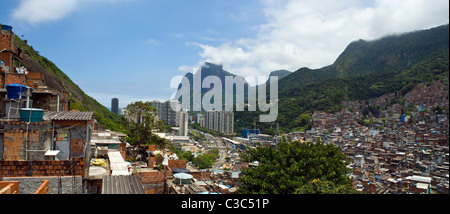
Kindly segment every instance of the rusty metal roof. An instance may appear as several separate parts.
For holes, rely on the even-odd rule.
[[[46,120],[92,120],[93,118],[93,112],[91,111],[64,111],[62,112],[50,111],[48,112],[44,112],[44,116],[43,119]]]

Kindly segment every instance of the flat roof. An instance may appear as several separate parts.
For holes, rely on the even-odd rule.
[[[418,189],[426,189],[424,190],[428,189],[428,184],[422,183],[417,183],[416,186]]]
[[[132,174],[128,171],[128,165],[124,160],[121,155],[119,151],[114,149],[110,149],[108,150],[108,154],[110,165],[111,171],[112,171],[111,175],[128,175]]]
[[[415,182],[431,183],[432,178],[429,177],[419,176],[414,175],[410,177],[410,180],[417,181]]]
[[[121,141],[112,139],[91,139],[91,144],[121,144]]]
[[[92,133],[91,138],[91,142],[90,140],[91,145],[100,144],[121,144],[120,137],[125,136],[127,136],[122,133],[118,132],[106,131],[102,131],[94,130]]]

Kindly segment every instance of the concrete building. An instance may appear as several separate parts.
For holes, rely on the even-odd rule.
[[[179,112],[179,125],[178,136],[187,136],[188,134],[188,116],[189,116],[187,112]]]
[[[207,111],[205,115],[205,128],[225,134],[232,134],[234,130],[234,112],[228,111]]]
[[[119,114],[119,99],[117,98],[112,98],[111,103],[111,111],[116,114]]]
[[[179,119],[178,118],[179,111],[175,111],[180,108],[179,107],[179,102],[174,100],[170,100],[163,102],[161,102],[156,100],[150,102],[152,106],[156,108],[157,110],[157,115],[160,120],[164,121],[165,124],[169,126],[178,126]]]
[[[31,69],[27,68],[27,65],[24,61],[24,54],[22,50],[16,46],[16,37],[11,26],[1,25],[0,48],[0,117],[13,118],[18,118],[18,113],[17,109],[26,107],[43,109],[47,111],[69,111],[69,94],[64,90],[55,88],[50,90],[44,83],[44,74],[36,70],[36,66]],[[28,101],[26,98],[26,93],[22,92],[21,96],[8,96],[7,91],[7,86],[15,85],[22,85],[23,87],[31,90],[28,94]]]

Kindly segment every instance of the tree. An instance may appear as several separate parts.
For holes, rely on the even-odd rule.
[[[348,171],[344,163],[345,157],[339,150],[340,149],[330,144],[326,145],[319,143],[302,143],[296,142],[292,143],[282,142],[275,148],[259,147],[255,149],[250,149],[245,153],[241,155],[243,161],[250,162],[259,161],[258,167],[250,167],[243,170],[243,175],[240,180],[241,186],[238,191],[239,193],[250,194],[290,194],[302,192],[312,193],[315,188],[309,186],[317,184],[311,182],[316,179],[320,180],[320,186],[325,185],[334,188],[350,188],[350,181],[346,174]]]
[[[194,154],[192,152],[188,151],[184,151],[178,150],[172,145],[169,146],[171,151],[177,154],[178,158],[181,160],[187,160],[188,162],[193,161],[194,157]]]
[[[165,139],[159,137],[152,132],[153,129],[164,129],[164,124],[160,122],[155,120],[156,113],[156,109],[151,106],[150,102],[143,102],[139,101],[130,104],[126,107],[127,117],[121,117],[121,123],[125,133],[127,134],[127,141],[131,144],[137,147],[141,145],[147,145],[151,144],[156,146],[161,149],[166,147],[167,143]]]
[[[312,126],[312,122],[310,114],[304,113],[299,116],[298,117],[294,122],[294,124],[295,126],[300,128],[299,130],[303,131],[304,130],[309,130]]]
[[[198,168],[203,169],[210,168],[214,163],[217,158],[219,158],[219,153],[218,149],[211,149],[211,150],[204,154],[201,154],[194,158],[193,160],[193,164],[197,166]]]
[[[361,193],[347,185],[336,185],[332,182],[328,181],[323,181],[319,179],[312,179],[314,180],[310,181],[306,184],[297,189],[296,188],[295,194],[358,194]]]

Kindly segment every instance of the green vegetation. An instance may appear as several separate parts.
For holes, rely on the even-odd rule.
[[[205,140],[207,138],[194,131],[190,130],[189,134],[192,138],[195,142],[196,141]]]
[[[175,152],[173,153],[177,154],[178,158],[182,160],[187,160],[189,162],[193,161],[194,157],[195,156],[191,153],[193,152],[187,151],[183,151],[177,150],[174,146],[170,145],[169,146],[172,152]]]
[[[312,179],[314,180],[308,182],[304,185],[296,190],[293,194],[361,194],[347,185],[337,185],[332,182],[328,181],[323,181],[319,179]]]
[[[240,179],[241,186],[238,190],[239,193],[248,194],[283,194],[306,193],[310,194],[317,193],[357,193],[351,188],[349,178],[345,175],[348,171],[344,163],[345,157],[338,148],[332,145],[324,145],[320,143],[301,143],[297,142],[291,143],[281,142],[277,148],[258,147],[258,148],[249,150],[241,155],[242,160],[248,162],[258,161],[260,166],[254,167],[250,167],[243,170],[243,175]]]
[[[165,139],[159,137],[152,132],[153,129],[166,129],[162,121],[155,121],[156,109],[151,106],[150,102],[143,102],[139,101],[129,104],[126,108],[127,113],[130,118],[121,117],[120,121],[123,128],[123,133],[127,134],[127,142],[128,142],[138,148],[141,145],[156,145],[160,150],[166,147],[167,143]]]
[[[207,152],[208,153],[198,155],[198,156],[193,159],[193,164],[197,166],[197,167],[201,169],[205,169],[209,168],[213,166],[215,162],[215,160],[219,158],[219,150],[217,149],[212,149]]]
[[[311,129],[312,125],[312,123],[311,116],[308,114],[304,114],[306,113],[302,114],[295,120],[293,125],[299,128],[294,128],[294,131],[303,131]]]

